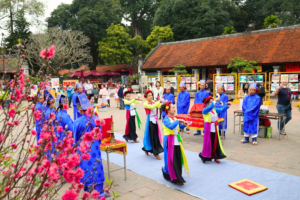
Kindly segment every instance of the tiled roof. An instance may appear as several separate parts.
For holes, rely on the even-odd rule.
[[[76,69],[72,70],[66,69],[58,71],[59,74],[61,75],[65,74],[69,74],[73,73],[77,71],[83,70],[85,72],[89,71],[89,67],[86,67],[89,65],[82,65],[82,66]]]
[[[96,71],[100,72],[113,71],[111,72],[117,71],[121,69],[127,68],[126,67],[130,64],[118,64],[116,65],[112,65],[98,66],[96,67]]]
[[[68,69],[64,69],[66,70],[60,70],[58,73],[61,75],[67,74],[70,70]]]
[[[241,57],[250,61],[256,61],[260,64],[275,63],[300,62],[300,25],[295,26],[273,29],[267,29],[259,31],[229,35],[183,41],[178,42],[162,43],[157,49],[150,53],[145,62],[142,69],[149,70],[153,70],[169,68],[174,68],[178,63],[190,68],[195,67],[224,66],[227,66],[232,58],[237,57]]]

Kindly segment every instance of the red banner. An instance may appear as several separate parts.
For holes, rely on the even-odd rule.
[[[287,63],[286,66],[286,72],[300,72],[300,63]]]

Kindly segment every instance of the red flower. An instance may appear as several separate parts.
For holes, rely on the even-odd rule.
[[[93,140],[93,136],[91,132],[86,132],[83,138],[83,141],[88,142],[92,142]]]
[[[64,110],[68,110],[68,105],[67,104],[63,104],[63,108]]]
[[[8,114],[11,118],[14,118],[15,114],[16,113],[14,109],[13,109],[9,111]]]
[[[95,199],[97,199],[99,196],[100,195],[98,191],[97,190],[94,190],[91,192],[91,196]]]
[[[63,127],[62,126],[58,126],[57,130],[59,134],[60,133],[63,132]]]
[[[15,143],[13,143],[10,145],[13,149],[17,149],[17,144]]]
[[[38,134],[37,133],[35,130],[31,130],[31,134],[34,135]]]
[[[38,55],[44,59],[49,59],[53,57],[54,57],[55,53],[55,49],[56,50],[54,45],[51,45],[50,49],[45,49],[41,50],[40,55]]]
[[[86,113],[89,117],[93,116],[94,111],[93,107],[88,107],[86,111]]]
[[[85,160],[85,161],[90,159],[90,155],[91,154],[87,153],[82,155],[82,159]]]
[[[100,126],[101,121],[99,121],[101,120],[97,118],[96,120],[95,118],[95,122],[96,126]]]
[[[18,120],[14,120],[13,122],[15,126],[18,126],[20,123],[20,121]]]
[[[70,190],[66,190],[64,195],[62,196],[62,200],[78,200],[78,194],[76,193],[71,189]]]

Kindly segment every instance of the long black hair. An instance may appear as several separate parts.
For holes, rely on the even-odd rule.
[[[249,84],[248,83],[244,83],[243,86],[243,92],[248,94]],[[245,88],[246,85],[248,85],[248,88]]]

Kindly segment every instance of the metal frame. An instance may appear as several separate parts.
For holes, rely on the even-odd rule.
[[[121,167],[114,170],[110,171],[109,153],[113,153],[119,150],[106,149],[105,151],[107,155],[107,161],[108,175],[108,179],[110,179],[110,172],[113,172],[124,168],[124,177],[125,181],[127,180],[126,167],[126,147],[123,147],[123,151],[124,163],[124,167]]]
[[[260,115],[265,115],[268,117],[264,117],[260,116],[259,118],[266,119],[277,120],[277,125],[279,137],[279,141],[280,139],[280,129],[278,125],[278,123],[280,124],[282,119],[285,123],[286,115],[287,114],[283,114],[271,113],[276,115],[272,116],[268,116],[268,114],[261,114],[263,113],[259,114]],[[239,126],[239,133],[241,130],[241,117],[244,116],[242,111],[241,110],[238,110],[234,111],[234,123],[233,132],[235,135],[235,127],[238,126]],[[239,117],[239,121],[238,124],[236,124],[236,117]],[[285,130],[285,124],[284,122],[283,130]],[[284,139],[284,134],[283,137]]]

